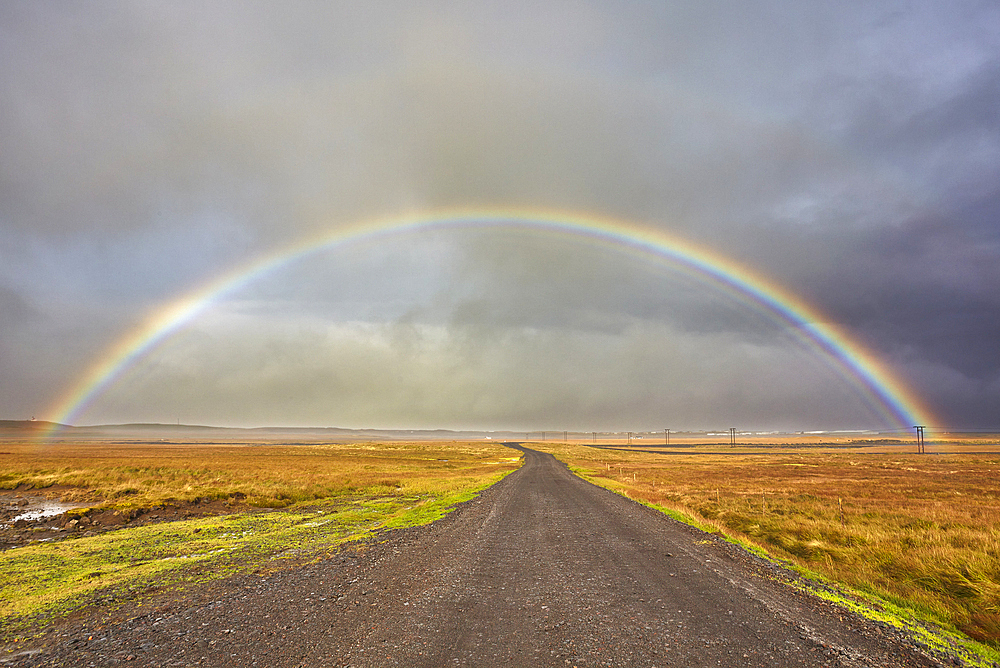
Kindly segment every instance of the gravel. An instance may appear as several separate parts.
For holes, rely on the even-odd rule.
[[[245,574],[178,595],[167,594],[126,614],[66,622],[49,630],[35,645],[0,655],[0,665],[23,666],[346,666],[363,667],[522,666],[631,667],[710,666],[925,667],[946,665],[894,629],[867,620],[787,585],[791,574],[732,545],[577,478],[551,456],[526,449],[523,468],[432,525],[388,532],[317,562],[260,575]]]

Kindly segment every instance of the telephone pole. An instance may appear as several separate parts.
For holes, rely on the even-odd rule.
[[[919,454],[925,454],[924,431],[925,427],[921,425],[915,425],[917,444]]]
[[[731,428],[729,429],[730,435],[730,444],[733,448],[736,444],[736,428]]]
[[[669,446],[670,442],[670,429],[664,429],[665,435],[665,445]]]

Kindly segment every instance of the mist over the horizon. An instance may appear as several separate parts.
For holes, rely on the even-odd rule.
[[[867,346],[925,402],[942,427],[1000,429],[1000,5],[978,2],[850,2],[833,5],[776,0],[735,5],[720,2],[240,3],[3,4],[0,17],[0,419],[43,418],[103,353],[160,307],[252,259],[362,220],[455,207],[566,210],[631,221],[694,241],[752,268],[796,293]],[[697,281],[594,243],[499,230],[396,235],[315,254],[269,273],[219,302],[132,367],[78,415],[80,424],[152,422],[245,426],[314,426],[533,430],[788,429],[880,428],[884,421],[828,364],[773,320]]]

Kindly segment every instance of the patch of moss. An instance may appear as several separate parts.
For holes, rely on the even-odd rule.
[[[314,559],[334,551],[346,542],[360,540],[377,530],[421,525],[437,520],[460,503],[470,499],[511,472],[504,471],[487,478],[465,480],[458,488],[436,493],[427,492],[416,495],[384,495],[321,499],[279,510],[209,517],[120,529],[89,537],[73,537],[56,542],[38,543],[0,553],[0,641],[12,642],[31,634],[47,622],[93,604],[114,606],[155,588],[173,588],[208,581],[259,568],[264,563],[278,563],[284,559]]]
[[[931,626],[909,606],[895,604],[882,598],[856,591],[843,591],[840,587],[817,586],[804,579],[788,583],[794,587],[854,612],[860,616],[901,630],[919,642],[934,650],[960,657],[965,664],[979,668],[995,668],[1000,662],[1000,652],[957,633],[936,625]]]

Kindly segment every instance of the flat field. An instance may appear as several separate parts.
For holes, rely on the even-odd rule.
[[[995,436],[981,436],[927,445],[927,454],[918,454],[911,443],[888,445],[876,442],[809,443],[786,439],[782,444],[759,442],[731,447],[726,444],[686,444],[668,449],[662,445],[597,447],[593,444],[535,443],[531,446],[550,451],[586,478],[645,503],[687,515],[708,528],[754,544],[805,569],[915,612],[918,616],[961,631],[993,647],[1000,648],[1000,443]]]
[[[7,440],[0,443],[0,499],[12,517],[21,509],[10,505],[49,496],[80,505],[58,517],[0,524],[10,548],[0,552],[0,627],[6,640],[91,604],[115,605],[138,600],[152,589],[175,588],[245,570],[273,570],[285,563],[320,558],[342,544],[379,529],[427,523],[519,467],[519,453],[492,443],[406,442],[350,444],[315,443],[294,445],[278,442],[230,443],[168,442],[72,442],[45,444]]]

